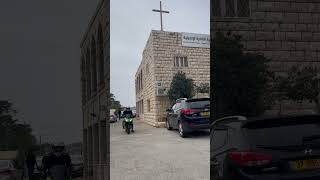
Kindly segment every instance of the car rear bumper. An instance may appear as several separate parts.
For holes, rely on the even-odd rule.
[[[200,130],[210,129],[210,127],[211,127],[209,122],[207,123],[196,123],[185,121],[184,120],[183,126],[184,124],[184,129],[186,132],[190,132]]]
[[[320,178],[320,170],[316,171],[308,171],[296,173],[296,172],[291,173],[275,174],[265,174],[249,175],[242,172],[238,173],[239,177],[235,177],[236,179],[245,180],[319,180]]]

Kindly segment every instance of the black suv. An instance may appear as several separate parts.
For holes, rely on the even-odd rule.
[[[279,180],[304,179],[308,180],[315,179],[320,179],[320,115],[301,115],[299,116],[291,116],[272,118],[262,118],[250,119],[240,116],[225,117],[217,120],[212,124],[210,146],[211,153],[210,162],[211,173],[212,179],[241,180]]]
[[[174,129],[178,129],[179,131],[180,136],[183,137],[187,136],[190,132],[197,130],[204,129],[210,129],[210,99],[208,98],[193,98],[195,99],[190,99],[178,101],[177,102],[172,108],[167,110],[166,126],[168,130]]]

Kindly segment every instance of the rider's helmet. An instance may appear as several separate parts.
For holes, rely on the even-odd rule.
[[[65,146],[63,142],[58,142],[60,143],[54,143],[52,146],[52,151],[55,155],[59,156],[64,152],[65,148]]]

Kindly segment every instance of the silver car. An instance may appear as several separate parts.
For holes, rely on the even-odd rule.
[[[14,162],[15,161],[9,160],[0,160],[0,180],[22,180],[23,176],[23,170],[17,168]]]
[[[36,165],[35,169],[34,174],[36,177],[41,177],[42,175],[42,157],[37,157],[36,160],[37,165]]]
[[[110,123],[117,122],[117,117],[114,115],[110,115]]]

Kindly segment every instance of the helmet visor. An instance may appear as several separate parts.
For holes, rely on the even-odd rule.
[[[56,152],[60,152],[64,151],[64,146],[53,146],[53,151]]]

